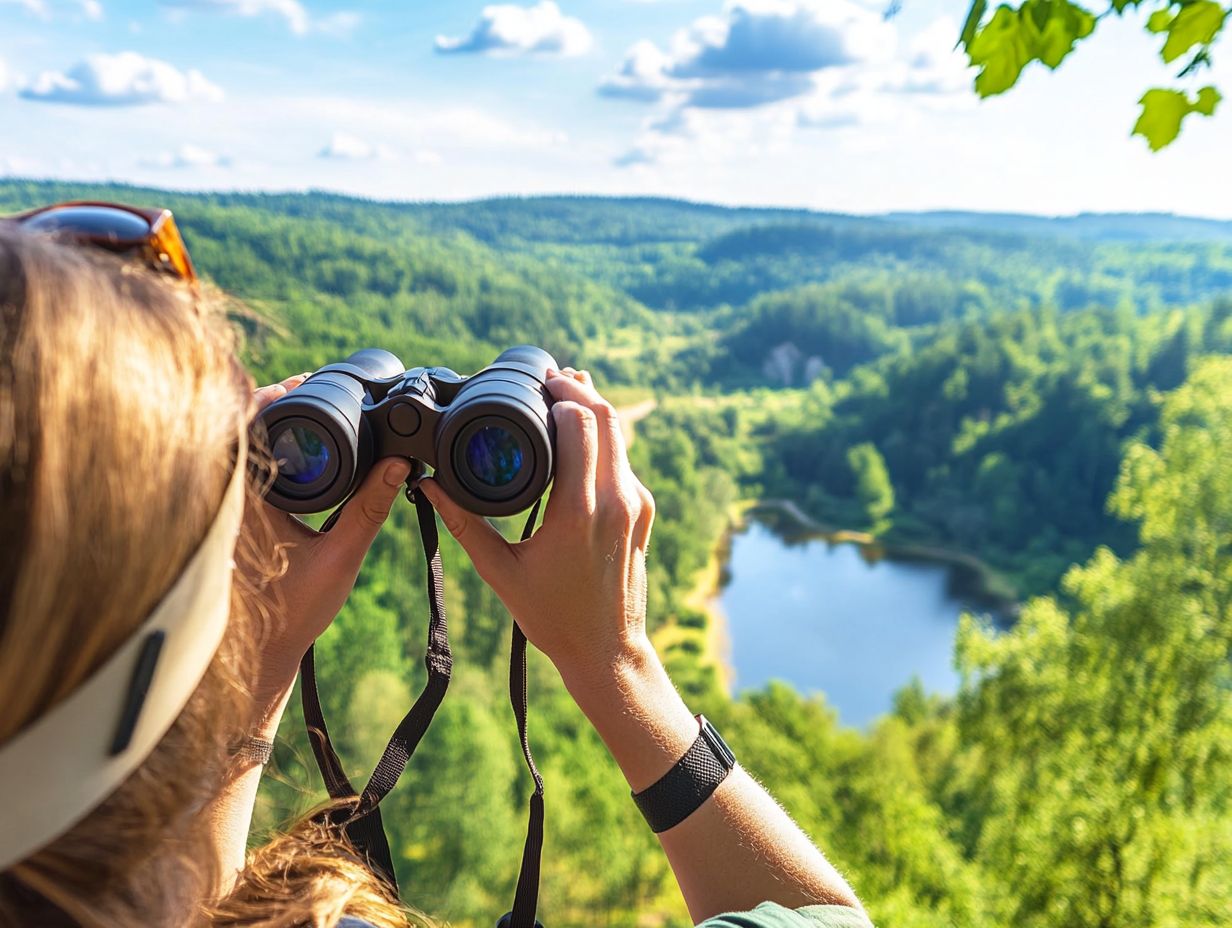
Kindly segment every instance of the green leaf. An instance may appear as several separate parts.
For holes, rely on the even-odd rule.
[[[1148,18],[1147,27],[1148,31],[1158,34],[1167,31],[1173,19],[1170,9],[1165,8],[1156,11]]]
[[[1187,115],[1194,112],[1208,116],[1212,115],[1222,96],[1212,85],[1200,89],[1195,100],[1191,101],[1187,94],[1180,91],[1156,88],[1147,91],[1140,100],[1142,111],[1131,133],[1144,137],[1152,151],[1158,151],[1172,142],[1179,134],[1182,122]]]
[[[1051,69],[1055,69],[1072,50],[1076,41],[1089,35],[1094,29],[1095,17],[1086,10],[1067,2],[1055,2],[1047,4],[1041,3],[1037,5],[1051,7],[1040,31],[1038,59]]]
[[[1161,52],[1161,56],[1165,62],[1170,62],[1181,56],[1196,44],[1208,45],[1222,29],[1227,13],[1220,4],[1210,0],[1196,0],[1182,7],[1167,26],[1168,37]],[[1155,13],[1148,21],[1148,27],[1155,31],[1163,31],[1152,27],[1158,22]]]
[[[967,49],[974,37],[987,9],[987,0],[973,0],[961,32],[958,45]]]
[[[1093,32],[1096,20],[1090,12],[1066,0],[1027,0],[1017,9],[1004,5],[999,6],[990,21],[976,32],[966,46],[970,62],[981,69],[975,80],[975,90],[984,97],[1002,93],[1016,83],[1026,65],[1035,59],[1054,70],[1073,49],[1075,42]]]
[[[968,55],[973,65],[982,67],[975,80],[975,90],[983,97],[998,94],[1007,90],[1015,84],[1022,70],[1032,57],[1023,38],[1020,18],[1017,11],[1003,4],[995,12],[990,22],[979,31],[968,46]]]
[[[1206,86],[1199,90],[1197,96],[1197,100],[1193,108],[1194,111],[1206,116],[1213,115],[1216,105],[1221,101],[1222,97],[1216,88],[1212,86]]]

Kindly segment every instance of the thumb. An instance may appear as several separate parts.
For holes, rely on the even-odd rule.
[[[336,525],[328,533],[331,548],[335,545],[361,560],[386,520],[402,485],[410,474],[410,462],[402,458],[390,458],[373,467],[364,482],[343,508]]]
[[[515,560],[515,554],[512,546],[485,518],[469,512],[454,502],[433,478],[423,478],[418,485],[419,490],[427,497],[439,514],[447,529],[468,554],[481,577],[492,586],[497,586],[508,574]]]

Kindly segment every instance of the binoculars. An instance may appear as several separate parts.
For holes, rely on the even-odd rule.
[[[504,351],[492,364],[468,378],[444,367],[407,369],[393,353],[379,349],[364,349],[314,372],[303,384],[266,408],[257,421],[264,427],[279,472],[266,497],[276,507],[291,513],[318,513],[341,503],[359,486],[376,460],[397,455],[434,469],[434,476],[453,501],[472,512],[488,516],[510,515],[528,508],[547,488],[553,472],[555,427],[549,412],[552,399],[545,386],[547,370],[557,367],[554,359],[540,348],[523,345]]]

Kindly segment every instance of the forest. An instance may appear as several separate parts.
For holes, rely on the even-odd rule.
[[[1133,928],[1225,925],[1232,910],[1232,423],[1232,224],[1146,214],[1043,218],[942,212],[865,217],[792,210],[736,209],[659,199],[536,198],[454,203],[384,203],[324,194],[189,194],[106,185],[0,181],[0,214],[63,199],[107,199],[173,208],[203,276],[235,298],[249,366],[259,383],[332,362],[361,347],[386,347],[406,362],[476,370],[509,345],[530,342],[591,373],[617,405],[655,399],[630,448],[635,470],[657,500],[648,610],[654,639],[691,707],[713,718],[734,748],[758,746],[748,766],[846,874],[880,928],[1090,926]],[[756,692],[728,693],[698,594],[737,509],[770,498],[790,499],[823,525],[872,533],[884,545],[927,545],[974,557],[1017,618],[1006,628],[966,615],[955,633],[959,693],[944,699],[905,679],[892,711],[865,731],[842,726],[824,698],[776,683]],[[442,538],[456,674],[446,702],[384,814],[406,899],[429,915],[457,926],[490,925],[512,900],[530,790],[506,694],[509,616],[449,537]],[[529,735],[548,788],[541,917],[546,925],[687,926],[690,920],[656,841],[629,800],[623,778],[544,658],[531,655]],[[319,642],[316,659],[325,712],[347,766],[360,781],[423,683],[424,571],[411,506],[396,506],[345,609]],[[289,712],[259,801],[256,841],[324,798],[297,710]]]

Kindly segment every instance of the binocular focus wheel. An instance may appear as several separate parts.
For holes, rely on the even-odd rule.
[[[508,912],[499,919],[495,928],[511,928],[512,924],[512,911]],[[535,921],[535,928],[545,928],[537,918]]]

